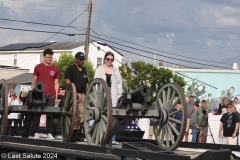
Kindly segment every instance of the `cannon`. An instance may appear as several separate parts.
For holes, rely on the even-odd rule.
[[[76,121],[76,111],[77,101],[76,99],[77,97],[75,85],[71,83],[66,87],[66,91],[63,100],[63,107],[46,106],[46,97],[44,91],[44,87],[45,87],[43,83],[37,83],[32,91],[29,91],[26,103],[28,104],[24,105],[16,105],[8,106],[8,94],[7,81],[5,80],[0,80],[0,135],[5,135],[7,134],[8,120],[8,114],[11,113],[40,114],[38,115],[44,114],[51,114],[56,117],[61,117],[62,132],[63,142],[68,142],[71,140],[75,123]]]
[[[34,89],[29,91],[28,96],[28,100],[27,102],[29,110],[30,108],[31,110],[32,106],[38,107],[41,106],[43,110],[46,104],[46,96],[44,91],[45,87],[45,85],[43,83],[39,82],[37,82]]]
[[[164,149],[169,151],[174,150],[181,144],[185,132],[187,119],[187,109],[185,97],[182,88],[178,85],[174,83],[168,83],[161,87],[156,96],[156,100],[154,103],[154,110],[149,110],[150,106],[147,100],[151,94],[151,89],[147,86],[143,86],[136,90],[126,95],[122,96],[118,99],[118,106],[113,109],[111,95],[107,83],[102,79],[94,79],[92,83],[90,84],[85,98],[84,117],[84,130],[87,141],[90,145],[104,146],[108,143],[110,138],[118,133],[122,128],[133,120],[137,118],[153,118],[154,122],[153,127],[156,140],[160,148]],[[175,115],[179,112],[182,112],[182,120],[177,120]],[[179,100],[181,103],[181,109],[176,111],[174,109]],[[181,124],[180,132],[174,127],[173,123]],[[89,121],[95,121],[91,126]],[[174,140],[174,135],[177,135],[177,139]]]

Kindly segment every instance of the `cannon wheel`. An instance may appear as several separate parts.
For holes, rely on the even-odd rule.
[[[8,120],[8,91],[7,84],[6,80],[1,80],[0,83],[0,135],[5,135],[7,134]]]
[[[153,128],[155,137],[160,148],[164,149],[169,151],[174,150],[181,144],[185,132],[187,119],[187,107],[185,97],[183,91],[183,89],[178,85],[174,83],[168,83],[163,86],[159,91],[157,95],[157,100],[154,107],[155,110],[161,110],[161,118],[159,119],[154,119]],[[181,109],[177,111],[175,110],[174,109],[176,105],[179,100],[180,100],[181,104]],[[180,121],[176,119],[176,114],[180,113],[179,112],[182,114],[182,120]],[[179,132],[175,127],[174,127],[174,123],[177,124],[181,124],[181,127]],[[177,137],[176,142],[174,139],[174,134],[178,136]],[[159,125],[160,122],[160,127]]]
[[[76,99],[77,97],[75,85],[72,83],[71,83],[67,86],[63,100],[62,115],[61,119],[62,127],[61,126],[62,132],[63,142],[68,142],[71,140],[74,128],[74,126],[76,123],[76,115],[77,101]]]
[[[84,130],[85,134],[88,144],[93,145],[98,145],[105,146],[107,143],[109,139],[110,134],[112,125],[112,103],[110,91],[108,86],[106,82],[102,79],[94,79],[92,83],[90,85],[87,92],[85,100],[84,115]],[[90,122],[91,120],[95,122],[90,126]]]

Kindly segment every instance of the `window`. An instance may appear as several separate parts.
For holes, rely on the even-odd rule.
[[[101,64],[102,66],[102,58],[99,58],[98,56],[97,61],[97,69]]]
[[[43,54],[40,54],[40,63],[43,63],[44,61]]]
[[[14,55],[14,65],[17,65],[17,55]]]

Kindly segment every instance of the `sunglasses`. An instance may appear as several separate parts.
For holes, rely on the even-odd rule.
[[[109,61],[113,62],[114,60],[115,59],[107,58],[105,59],[108,61]]]

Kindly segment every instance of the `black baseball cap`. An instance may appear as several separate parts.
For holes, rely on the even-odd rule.
[[[208,102],[204,99],[203,98],[202,103],[205,103]]]
[[[78,52],[75,54],[75,58],[79,59],[80,60],[84,60],[85,58],[85,54],[82,52]]]

